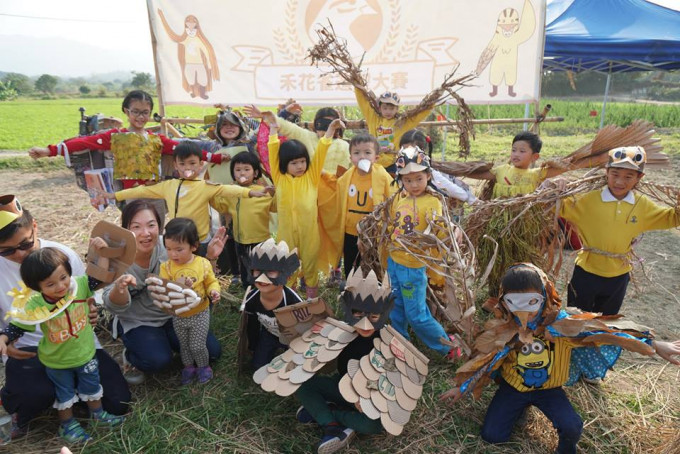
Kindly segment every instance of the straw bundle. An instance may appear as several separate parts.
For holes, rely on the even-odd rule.
[[[651,137],[655,134],[652,123],[644,120],[635,120],[632,124],[625,128],[609,125],[599,131],[594,140],[567,156],[546,161],[542,167],[562,169],[564,171],[602,166],[608,162],[608,151],[614,148],[625,146],[640,146],[644,148],[648,156],[654,164],[661,164],[668,159],[666,155],[659,153],[663,148],[660,143],[660,139]]]
[[[331,22],[328,27],[322,26],[316,30],[318,39],[317,44],[308,50],[308,56],[311,60],[312,64],[317,66],[323,62],[331,67],[330,73],[336,73],[347,83],[352,85],[363,94],[375,112],[379,112],[379,104],[376,95],[367,88],[367,82],[362,73],[361,66],[363,59],[356,65],[348,52],[346,41],[336,35]],[[416,115],[424,111],[429,110],[451,98],[455,99],[457,103],[457,116],[456,125],[459,132],[459,152],[461,156],[469,156],[470,140],[470,134],[474,139],[474,127],[471,121],[474,116],[471,110],[457,91],[476,77],[473,73],[455,78],[455,70],[450,74],[446,75],[442,84],[424,97],[420,103],[398,115],[396,125],[397,129],[405,122]]]

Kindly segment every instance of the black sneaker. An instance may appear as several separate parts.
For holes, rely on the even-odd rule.
[[[350,442],[355,436],[356,434],[354,430],[337,424],[333,424],[325,427],[323,436],[317,447],[317,454],[329,454],[334,453],[348,446]]]

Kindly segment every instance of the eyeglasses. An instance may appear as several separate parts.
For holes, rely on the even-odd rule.
[[[150,110],[138,111],[140,110],[132,109],[127,109],[128,114],[134,117],[149,117],[151,113]]]
[[[11,255],[15,254],[18,250],[25,251],[30,249],[34,247],[35,241],[35,230],[33,229],[30,240],[26,240],[21,242],[20,244],[15,247],[9,248],[3,249],[5,250],[0,251],[0,256],[5,257],[11,256]]]
[[[638,164],[646,162],[646,156],[644,152],[638,147],[622,147],[610,151],[609,156],[612,158],[613,162],[616,162],[624,160],[627,158],[632,162]]]

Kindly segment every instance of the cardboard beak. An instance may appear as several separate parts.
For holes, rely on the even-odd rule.
[[[255,278],[255,282],[258,282],[264,284],[273,284],[273,282],[267,277],[265,273],[261,273],[256,280]]]
[[[374,330],[375,328],[371,322],[369,321],[367,317],[363,317],[361,320],[353,325],[354,328],[363,330],[365,331]]]

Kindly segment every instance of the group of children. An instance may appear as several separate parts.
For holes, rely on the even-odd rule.
[[[176,142],[144,130],[154,104],[146,92],[131,92],[122,103],[131,127],[66,141],[54,147],[30,149],[33,157],[64,155],[84,149],[98,150],[111,149],[116,158],[116,135],[134,134],[158,161],[161,153],[172,153],[177,178],[147,185],[160,171],[121,177],[123,190],[105,196],[121,201],[133,198],[164,199],[169,219],[163,238],[169,259],[160,276],[193,288],[203,301],[193,309],[172,319],[180,341],[183,365],[181,383],[206,382],[212,378],[205,345],[211,304],[219,301],[219,288],[209,262],[202,258],[211,235],[210,207],[231,216],[231,230],[240,264],[241,281],[256,288],[247,291],[243,310],[253,315],[248,331],[256,369],[270,361],[281,346],[273,310],[302,300],[295,291],[294,276],[302,275],[308,300],[318,297],[319,275],[337,267],[342,256],[345,275],[360,264],[357,224],[382,203],[389,200],[387,270],[395,302],[388,315],[395,330],[409,340],[408,325],[425,345],[445,357],[455,358],[461,353],[450,336],[431,313],[426,302],[428,278],[423,262],[398,245],[402,236],[425,231],[429,221],[443,214],[442,194],[471,204],[476,200],[467,186],[432,169],[425,134],[412,128],[421,118],[398,122],[399,97],[393,92],[379,96],[379,112],[373,111],[356,91],[370,131],[354,135],[348,144],[341,138],[345,125],[334,108],[319,109],[312,132],[254,107],[245,110],[250,117],[262,119],[262,126],[269,131],[266,156],[270,172],[263,170],[263,150],[258,150],[243,118],[227,110],[218,117],[215,133],[222,147],[209,149],[206,143],[189,140]],[[631,267],[629,257],[632,240],[644,231],[680,225],[677,207],[662,208],[632,190],[644,175],[645,151],[637,146],[612,150],[607,168],[607,187],[561,203],[560,214],[577,228],[583,243],[569,287],[568,305],[588,311],[617,314],[623,301]],[[560,173],[557,169],[531,168],[540,155],[541,141],[534,133],[521,133],[513,139],[510,163],[471,177],[495,180],[494,197],[514,197],[534,191],[543,181]],[[510,273],[499,298],[511,306],[508,321],[533,330],[543,322],[538,308],[546,301],[546,282]],[[69,287],[61,284],[57,295],[42,287],[57,274],[67,283],[71,275],[55,265],[49,273],[23,280],[49,304],[65,296]],[[503,426],[503,432],[508,434],[520,409],[502,419],[490,408],[485,428]],[[505,361],[516,361],[526,347],[521,336],[494,367],[506,371]],[[350,438],[336,427],[332,432],[335,442],[319,446],[319,452],[331,452]],[[680,352],[679,344],[655,343],[656,351],[667,359]],[[574,452],[580,429],[562,440],[557,452]],[[98,412],[97,389],[84,389],[81,398],[91,396],[93,418],[107,420]],[[45,358],[55,358],[57,370],[87,365],[62,362],[63,357],[44,349]],[[0,335],[0,348],[21,334],[21,324]],[[568,364],[570,351],[553,349],[553,363]],[[69,413],[60,411],[64,435],[75,429]],[[554,423],[558,417],[528,397],[515,407],[537,404]],[[270,215],[278,213],[277,246],[272,239]],[[203,159],[213,163],[208,174],[221,182],[202,179]],[[545,382],[538,386],[514,386],[514,392],[534,394]],[[548,383],[557,390],[564,382],[562,374]],[[130,277],[122,277],[114,285],[126,286]],[[492,441],[506,441],[506,435],[486,438]],[[88,283],[83,279],[78,288],[87,293]],[[219,167],[229,161],[229,173]],[[551,376],[552,367],[541,372]],[[75,337],[68,342],[83,342]]]

